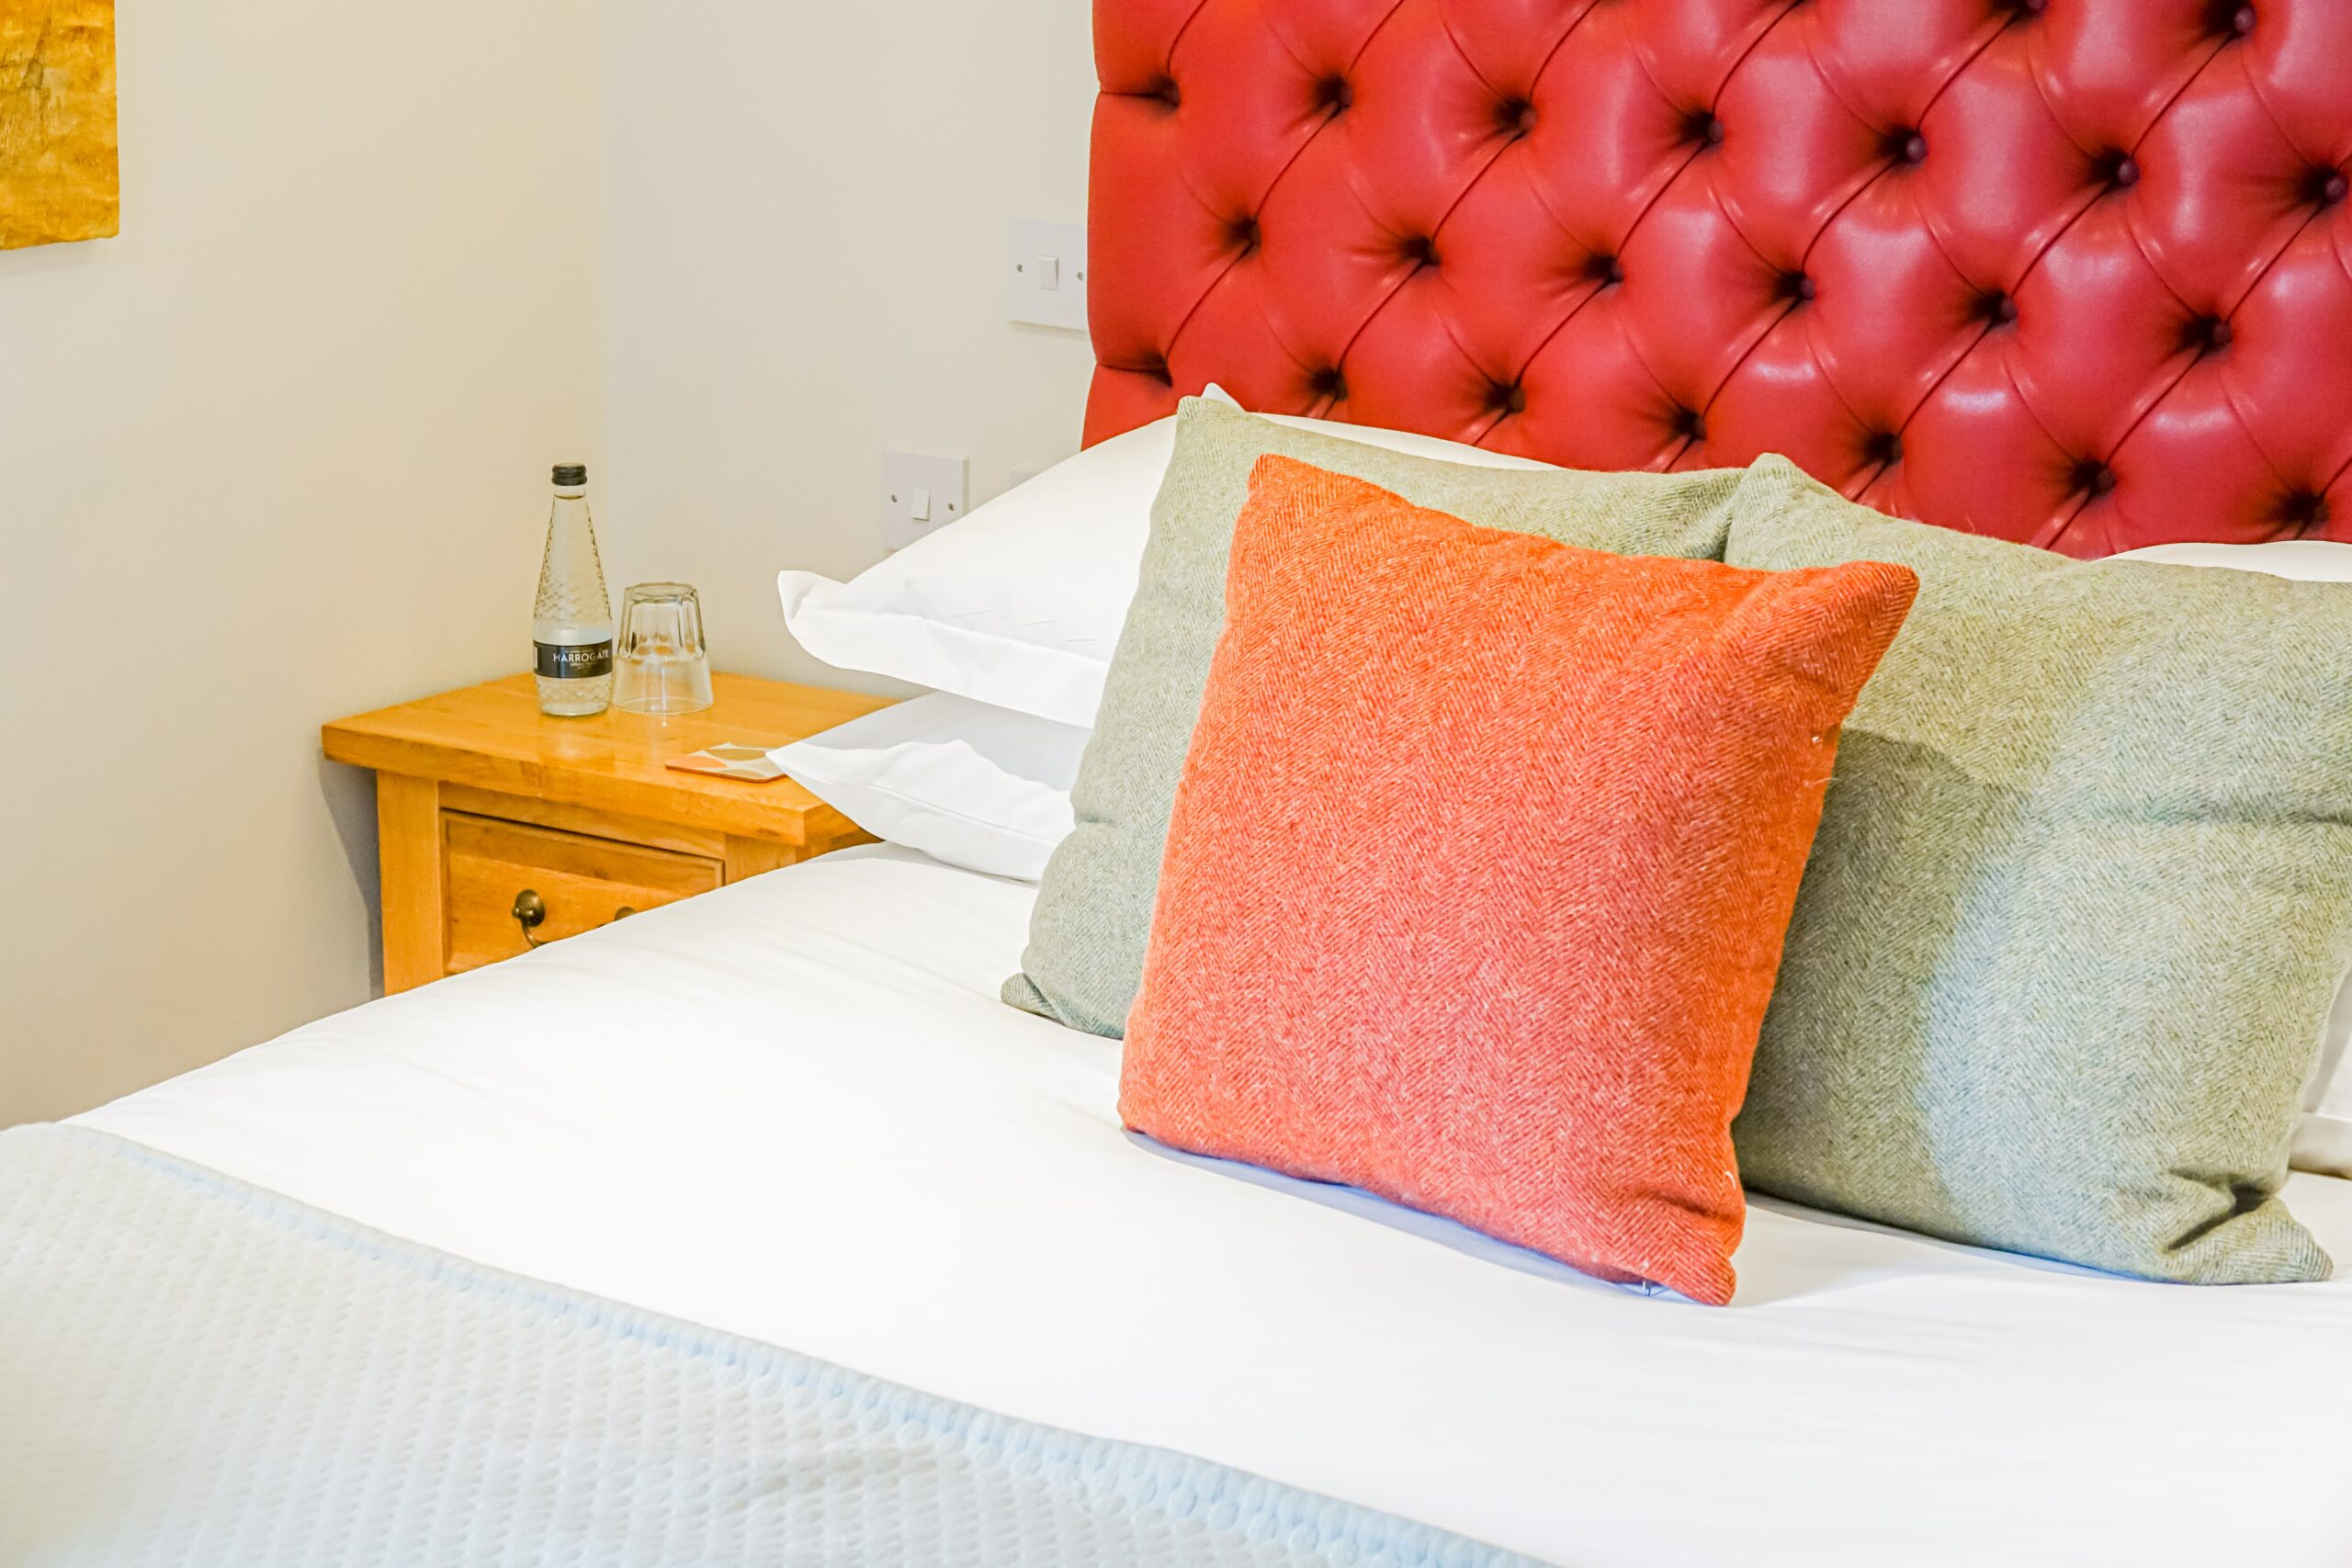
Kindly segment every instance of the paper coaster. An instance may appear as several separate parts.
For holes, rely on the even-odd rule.
[[[755,782],[770,781],[786,775],[784,768],[771,758],[769,748],[749,743],[721,743],[694,753],[665,760],[667,767],[677,770]]]

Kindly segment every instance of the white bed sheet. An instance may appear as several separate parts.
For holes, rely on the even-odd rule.
[[[1382,1206],[1180,1159],[1124,1135],[1114,1114],[1117,1047],[1002,1007],[994,992],[1016,963],[1034,888],[951,869],[900,850],[867,849],[829,857],[330,1020],[96,1111],[81,1121],[450,1252],[752,1337],[1021,1417],[1176,1449],[1584,1568],[1642,1564],[2249,1564],[2337,1568],[2352,1560],[2352,1283],[2222,1290],[2148,1285],[2090,1276],[1765,1206],[1751,1213],[1737,1303],[1717,1311],[1604,1287]],[[2298,1176],[2289,1201],[2352,1265],[2352,1181]]]

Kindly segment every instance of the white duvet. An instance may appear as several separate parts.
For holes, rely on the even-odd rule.
[[[1004,1008],[994,994],[1017,962],[1034,890],[879,848],[837,854],[319,1023],[80,1120],[444,1250],[752,1337],[1016,1416],[1177,1449],[1582,1568],[1640,1564],[2207,1564],[2338,1568],[2352,1562],[2352,1283],[2202,1290],[2104,1279],[1764,1206],[1751,1212],[1736,1304],[1716,1311],[1611,1289],[1363,1200],[1177,1158],[1126,1137],[1114,1116],[1117,1046]],[[2352,1272],[2352,1182],[2299,1176],[2288,1201]]]

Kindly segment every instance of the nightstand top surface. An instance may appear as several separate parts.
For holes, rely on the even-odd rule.
[[[843,825],[837,814],[794,781],[749,782],[686,773],[666,767],[666,761],[728,741],[782,746],[891,704],[888,697],[715,673],[713,707],[689,716],[652,716],[609,710],[589,717],[558,718],[540,714],[533,677],[519,674],[331,723],[322,729],[325,753],[333,760],[376,770],[795,844]]]

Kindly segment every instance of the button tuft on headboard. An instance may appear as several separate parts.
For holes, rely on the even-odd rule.
[[[2329,517],[2324,495],[2309,491],[2299,491],[2289,494],[2280,509],[2281,523],[2294,530],[2305,532],[2324,525]]]
[[[2107,495],[2116,488],[2117,477],[2110,466],[2096,458],[2085,458],[2077,461],[2073,469],[2072,481],[2074,490],[2095,497]]]
[[[2193,318],[2184,329],[2185,345],[2199,352],[2212,352],[2227,347],[2233,340],[2233,334],[2230,322],[2223,317],[2215,315]]]

